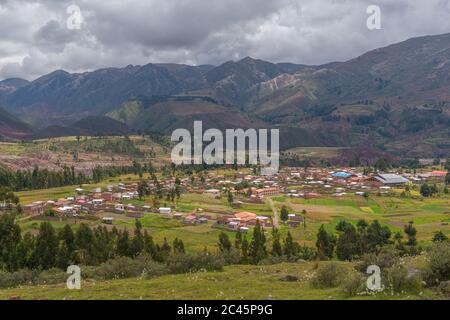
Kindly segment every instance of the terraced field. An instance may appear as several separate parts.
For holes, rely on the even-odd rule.
[[[285,204],[294,212],[300,213],[303,209],[307,211],[307,227],[305,231],[303,228],[294,229],[295,237],[308,243],[313,244],[315,235],[321,224],[326,224],[330,230],[341,220],[346,220],[354,222],[360,219],[364,219],[368,221],[378,220],[383,224],[387,225],[394,232],[398,231],[403,232],[403,228],[408,222],[413,221],[418,231],[417,239],[427,242],[431,240],[435,232],[440,230],[450,236],[450,198],[434,198],[422,200],[382,196],[372,196],[367,200],[358,196],[348,196],[340,198],[324,198],[308,200],[300,199],[275,198],[278,208]]]
[[[132,161],[141,159],[147,161],[151,160],[155,164],[169,161],[169,150],[164,146],[154,141],[150,137],[134,136],[126,137],[108,137],[104,138],[92,137],[63,137],[13,143],[0,142],[0,164],[14,170],[32,169],[36,166],[53,170],[57,170],[61,168],[62,164],[69,166],[73,166],[79,170],[86,170],[91,169],[96,166],[112,166],[110,165],[123,166],[130,165]]]
[[[322,160],[330,159],[338,157],[345,148],[331,147],[299,147],[295,148],[289,149],[285,152],[294,154],[299,156],[304,159],[324,159]]]

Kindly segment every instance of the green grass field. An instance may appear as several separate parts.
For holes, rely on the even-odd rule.
[[[72,186],[67,186],[47,189],[27,191],[18,192],[14,193],[20,198],[20,204],[25,205],[31,203],[35,201],[44,201],[53,200],[70,196],[73,196],[75,193],[75,189],[79,187],[79,185],[74,185]],[[90,191],[98,187],[103,188],[111,184],[116,184],[122,182],[132,182],[139,181],[139,176],[131,174],[127,175],[123,175],[116,177],[112,177],[102,182],[94,184],[86,184],[81,186],[87,191]],[[143,177],[148,179],[148,174],[144,174]]]
[[[136,300],[144,299],[153,300],[181,300],[185,299],[202,300],[220,299],[253,300],[275,300],[279,299],[296,300],[312,299],[321,300],[339,300],[348,298],[343,294],[339,288],[319,289],[312,288],[309,281],[314,273],[314,263],[305,262],[301,263],[288,263],[266,266],[258,266],[242,265],[225,267],[223,272],[205,272],[175,275],[168,275],[150,279],[138,279],[140,278],[106,281],[84,281],[80,290],[67,290],[65,284],[19,288],[0,290],[0,299],[8,299],[12,297],[20,297],[20,299],[51,300],[81,299]],[[422,294],[393,296],[385,294],[379,294],[375,296],[360,296],[356,299],[400,299],[404,300],[419,299],[445,299],[441,295],[425,289]],[[299,281],[289,282],[281,280],[287,275],[296,276]],[[349,272],[353,272],[351,263],[340,262]]]
[[[403,226],[412,220],[418,231],[417,237],[421,241],[430,242],[435,232],[441,231],[450,236],[450,198],[431,198],[422,200],[405,198],[372,196],[367,200],[358,196],[348,196],[340,198],[323,198],[306,200],[304,199],[292,199],[280,197],[274,199],[277,206],[287,205],[292,211],[299,213],[303,210],[307,210],[307,226],[306,230],[301,227],[293,230],[293,234],[297,239],[311,243],[315,239],[310,235],[315,235],[321,224],[326,224],[330,230],[341,220],[346,220],[354,222],[360,219],[365,219],[368,221],[378,220],[383,224],[388,225],[393,232],[403,232]]]

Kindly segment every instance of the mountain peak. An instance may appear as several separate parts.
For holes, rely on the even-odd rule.
[[[71,74],[70,73],[62,69],[57,69],[59,70],[56,70],[50,73],[49,75],[54,76],[67,75]]]
[[[1,81],[0,80],[0,84],[7,85],[16,85],[14,86],[21,85],[25,85],[31,82],[28,82],[30,81],[20,78],[8,78]]]
[[[9,138],[20,139],[28,137],[32,134],[33,130],[29,125],[21,121],[14,116],[4,110],[0,108],[0,136],[8,137]]]
[[[259,61],[263,61],[258,59],[253,58],[250,56],[246,56],[246,57],[238,61],[239,62],[250,63]]]
[[[64,70],[60,69],[58,69],[46,75],[40,77],[32,82],[32,83],[35,82],[39,83],[40,82],[45,82],[52,79],[65,78],[67,78],[71,76],[72,75],[68,72]]]
[[[0,81],[0,99],[4,96],[8,95],[21,88],[27,86],[30,82],[26,80],[19,78],[11,78]]]
[[[309,66],[286,63],[273,63],[248,56],[238,61],[229,61],[218,66],[192,66],[172,63],[102,69],[79,75],[57,70],[16,90],[0,85],[0,104],[8,111],[24,116],[32,123],[43,125],[55,125],[68,124],[87,116],[97,116],[108,113],[134,97],[144,96],[154,100],[166,99],[173,106],[187,105],[199,115],[203,115],[198,99],[214,101],[214,105],[223,105],[231,113],[241,110],[251,119],[263,119],[270,124],[289,125],[316,130],[326,128],[336,130],[334,144],[347,144],[362,140],[361,136],[353,136],[349,123],[356,132],[371,132],[379,137],[379,141],[389,142],[388,137],[399,137],[426,130],[435,130],[436,136],[448,132],[450,99],[448,95],[450,84],[450,34],[415,38],[367,53],[349,61],[317,66]],[[409,118],[404,121],[396,115],[406,112]],[[174,120],[182,113],[173,113]],[[180,96],[186,97],[184,102],[179,102]],[[441,145],[447,145],[447,135]]]

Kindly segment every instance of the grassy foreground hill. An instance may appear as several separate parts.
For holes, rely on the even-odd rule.
[[[300,262],[298,263],[285,263],[266,266],[256,266],[242,265],[225,267],[223,272],[205,272],[175,275],[167,275],[149,279],[138,278],[106,281],[90,281],[82,282],[80,290],[68,290],[65,284],[22,287],[4,290],[0,290],[0,299],[6,299],[15,298],[40,300],[44,299],[57,300],[73,299],[140,300],[181,300],[185,299],[204,300],[224,300],[228,299],[285,300],[327,300],[356,299],[345,295],[339,287],[333,288],[315,289],[310,283],[310,279],[314,274],[315,262]],[[393,295],[386,293],[376,295],[358,296],[357,299],[446,299],[445,295],[429,290],[425,290],[417,294]],[[339,264],[351,273],[352,263],[340,262]],[[322,265],[329,262],[321,262]]]

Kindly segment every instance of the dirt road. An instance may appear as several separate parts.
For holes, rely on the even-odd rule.
[[[268,202],[271,208],[273,213],[273,217],[272,218],[273,224],[275,228],[278,228],[279,225],[278,214],[277,210],[274,204],[272,199],[270,198],[269,197]]]

